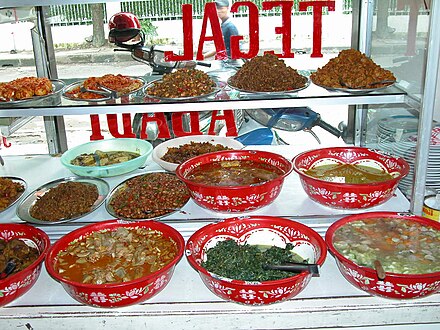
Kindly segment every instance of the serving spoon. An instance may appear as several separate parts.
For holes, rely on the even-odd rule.
[[[388,84],[395,83],[395,81],[393,80],[387,80],[389,79],[374,82],[367,84],[363,86],[353,87],[349,85],[342,80],[342,78],[339,78],[339,83],[343,86],[352,89],[360,89],[373,88],[373,86],[381,84]]]
[[[160,211],[179,211],[185,213],[185,212],[180,209],[182,208],[159,208],[157,209],[151,209],[143,211],[144,214],[149,214]]]
[[[277,265],[271,264],[267,264],[263,265],[263,269],[268,270],[278,270],[292,272],[299,273],[303,271],[307,271],[312,274],[313,277],[319,277],[319,271],[318,266],[317,264],[297,263],[284,263],[282,264]]]
[[[384,280],[386,276],[386,273],[380,261],[378,260],[374,260],[373,264],[376,271],[377,276],[379,280]]]
[[[14,259],[10,259],[7,263],[5,268],[4,269],[0,274],[0,280],[4,279],[10,275],[15,269],[17,265]]]
[[[104,96],[105,97],[110,97],[112,96],[111,92],[104,90],[97,90],[89,89],[83,86],[80,86],[80,92],[84,93],[87,92],[93,93]]]

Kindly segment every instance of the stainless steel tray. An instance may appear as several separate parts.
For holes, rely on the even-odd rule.
[[[72,176],[59,179],[52,181],[41,186],[28,195],[21,202],[18,206],[16,212],[17,216],[22,220],[30,223],[46,225],[58,224],[72,221],[85,216],[96,210],[104,201],[108,194],[109,190],[109,186],[107,182],[99,178],[87,177],[76,177]],[[91,184],[97,187],[99,196],[91,208],[89,212],[71,218],[67,218],[54,221],[49,221],[37,219],[30,215],[30,210],[40,196],[44,195],[46,192],[64,182],[78,182]]]
[[[1,178],[8,179],[12,180],[13,182],[20,183],[24,188],[23,192],[20,193],[13,202],[8,205],[7,207],[2,210],[0,210],[0,214],[6,211],[16,204],[24,194],[25,193],[27,188],[27,184],[25,180],[19,177],[11,176],[1,176]]]

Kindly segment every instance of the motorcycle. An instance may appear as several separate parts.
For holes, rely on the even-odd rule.
[[[277,130],[287,131],[291,132],[304,131],[310,133],[316,139],[318,143],[322,143],[312,128],[317,126],[322,128],[338,138],[343,135],[343,130],[335,127],[322,120],[320,114],[307,107],[288,107],[290,108],[270,109],[249,109],[245,110],[246,114],[253,120],[264,127],[254,129],[235,138],[245,145],[251,144],[255,145],[260,144],[264,145],[273,144],[275,138],[275,144],[288,144],[277,134]]]

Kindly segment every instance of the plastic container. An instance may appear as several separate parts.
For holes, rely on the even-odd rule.
[[[63,154],[61,158],[61,163],[76,175],[98,177],[110,177],[125,174],[135,170],[144,164],[148,156],[152,153],[153,149],[152,145],[147,141],[134,138],[115,138],[113,139],[109,139],[89,142],[70,149]],[[141,156],[128,161],[116,164],[104,166],[82,166],[72,165],[71,162],[74,158],[81,154],[88,153],[93,153],[97,150],[104,151],[126,151],[139,153]]]

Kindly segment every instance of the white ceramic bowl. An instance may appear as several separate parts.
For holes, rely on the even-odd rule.
[[[232,138],[226,137],[217,136],[209,135],[191,135],[193,136],[188,136],[171,139],[160,144],[154,148],[152,155],[152,159],[164,169],[168,171],[175,172],[175,171],[179,164],[175,163],[167,162],[161,159],[165,155],[169,148],[173,147],[177,147],[194,142],[209,142],[214,145],[219,144],[231,148],[235,150],[244,148],[244,146],[242,143]]]

